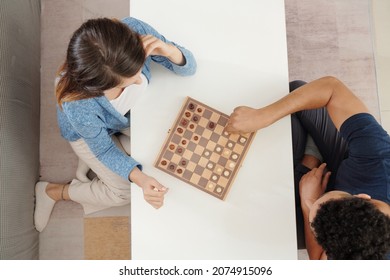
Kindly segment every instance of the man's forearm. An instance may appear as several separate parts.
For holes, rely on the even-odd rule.
[[[327,105],[332,97],[338,80],[334,78],[330,77],[324,77],[307,84],[295,90],[283,98],[261,109],[265,111],[265,114],[273,117],[270,120],[272,124],[287,115],[303,110],[306,110],[319,108],[327,106]]]

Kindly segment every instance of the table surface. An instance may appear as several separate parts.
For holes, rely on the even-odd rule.
[[[297,259],[290,117],[286,117],[273,125],[258,132],[225,201],[220,200],[159,170],[153,166],[168,132],[176,117],[187,95],[229,115],[236,106],[244,105],[258,108],[276,100],[288,93],[288,69],[284,4],[284,0],[244,0],[240,1],[206,0],[189,1],[177,0],[131,0],[131,16],[141,19],[154,27],[167,38],[191,50],[197,59],[198,67],[197,73],[190,77],[179,77],[157,65],[153,66],[151,83],[132,111],[131,121],[132,129],[132,156],[143,164],[144,172],[155,178],[170,189],[166,196],[164,206],[157,211],[144,201],[141,189],[133,185],[131,207],[132,243],[132,259]]]

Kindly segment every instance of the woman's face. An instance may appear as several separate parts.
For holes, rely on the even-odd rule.
[[[137,74],[129,78],[123,78],[121,84],[120,84],[117,86],[104,91],[104,94],[108,100],[113,100],[119,97],[125,88],[129,86],[134,84],[138,84],[138,85],[142,83],[141,73],[141,69]]]

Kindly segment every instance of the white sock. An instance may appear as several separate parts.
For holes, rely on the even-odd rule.
[[[321,154],[318,149],[318,148],[314,142],[314,141],[310,135],[308,133],[307,137],[307,141],[305,149],[305,154],[313,156],[319,160],[321,162],[323,162],[323,158]]]

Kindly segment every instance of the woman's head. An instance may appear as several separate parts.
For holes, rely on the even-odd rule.
[[[145,53],[140,36],[123,23],[115,19],[99,18],[89,20],[82,24],[74,33],[68,45],[66,60],[60,70],[61,76],[56,89],[57,102],[61,106],[62,102],[89,98],[103,95],[103,91],[113,88],[121,84],[124,79],[132,77],[138,74],[144,63],[145,59]]]

